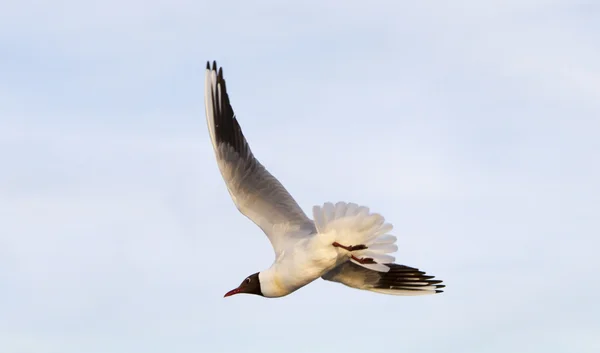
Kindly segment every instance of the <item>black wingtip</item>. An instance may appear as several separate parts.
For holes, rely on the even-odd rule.
[[[225,81],[223,77],[223,67],[217,68],[217,63],[213,60],[211,71],[216,74],[216,85],[213,94],[213,120],[216,144],[225,144],[231,147],[237,153],[244,158],[247,158],[251,153],[248,145],[242,132],[232,107],[230,103]]]
[[[436,290],[435,293],[437,294],[445,292],[442,290]]]
[[[206,69],[209,70],[210,70],[210,63],[208,60],[206,63]]]
[[[398,264],[391,263],[386,265],[390,267],[390,271],[386,273],[380,274],[380,279],[374,287],[380,289],[398,289],[414,291],[421,291],[423,287],[429,287],[428,291],[430,294],[432,290],[436,291],[433,293],[442,293],[442,288],[446,287],[442,280],[432,279],[436,276],[429,275],[417,268],[407,266]]]

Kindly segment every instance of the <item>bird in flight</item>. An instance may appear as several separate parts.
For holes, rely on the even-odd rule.
[[[209,133],[219,169],[232,199],[239,211],[255,223],[267,236],[275,252],[275,260],[269,268],[246,277],[238,287],[226,293],[225,297],[243,293],[272,298],[283,297],[319,278],[363,290],[392,295],[421,295],[441,293],[442,282],[416,268],[394,263],[395,257],[389,254],[397,252],[396,237],[390,234],[393,225],[386,223],[383,216],[355,203],[341,202],[334,203],[327,202],[312,209],[313,221],[308,217],[284,187],[254,156],[238,122],[230,101],[222,69],[213,61],[212,66],[207,62],[205,78],[205,109]]]

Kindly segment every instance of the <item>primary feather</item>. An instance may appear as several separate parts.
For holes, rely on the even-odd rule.
[[[440,280],[433,280],[434,276],[430,276],[416,268],[391,263],[385,264],[391,269],[384,273],[371,270],[360,266],[352,262],[347,262],[340,265],[321,277],[329,281],[338,282],[350,287],[365,290],[392,295],[409,296],[435,294],[443,292],[441,289],[445,287]]]
[[[232,199],[239,211],[260,227],[268,237],[276,253],[280,252],[285,246],[286,234],[297,233],[309,234],[315,232],[313,222],[309,219],[285,188],[254,156],[237,120],[230,102],[222,69],[217,70],[215,62],[212,67],[207,63],[205,82],[205,105],[208,128],[219,169],[222,175]]]

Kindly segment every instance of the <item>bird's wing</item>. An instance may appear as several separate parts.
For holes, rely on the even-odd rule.
[[[207,62],[205,81],[205,108],[209,133],[216,156],[217,163],[232,199],[239,211],[260,227],[268,237],[274,249],[276,254],[283,248],[286,240],[294,234],[310,234],[315,232],[314,223],[306,215],[293,198],[279,181],[263,167],[254,156],[237,120],[229,99],[223,74],[222,67],[217,71],[217,65],[213,62],[212,69]]]
[[[444,292],[440,289],[444,287],[441,280],[432,280],[433,276],[429,276],[415,268],[397,264],[385,264],[391,269],[387,272],[380,272],[368,269],[349,261],[338,266],[321,277],[329,281],[338,282],[350,287],[365,290],[386,294],[404,296],[434,294]]]

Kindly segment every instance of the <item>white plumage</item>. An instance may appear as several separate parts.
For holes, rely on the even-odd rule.
[[[322,207],[318,206],[313,206],[313,216],[316,228],[319,236],[326,236],[341,244],[355,245],[364,244],[368,249],[353,251],[352,254],[358,258],[372,258],[375,264],[363,264],[353,259],[349,260],[366,268],[382,272],[386,272],[390,269],[383,264],[395,262],[395,257],[386,254],[396,251],[397,247],[393,243],[383,244],[378,243],[379,237],[383,236],[393,228],[391,224],[385,223],[384,217],[376,213],[370,213],[369,208],[352,203],[339,202],[334,205],[328,201]],[[394,243],[396,238],[392,236]],[[389,242],[388,238],[383,239]]]
[[[379,214],[371,212],[369,208],[355,203],[338,202],[334,204],[329,202],[313,207],[313,222],[304,212],[283,186],[254,156],[238,122],[230,102],[222,70],[213,62],[212,69],[207,62],[205,85],[205,101],[208,130],[219,168],[231,197],[239,211],[260,227],[268,237],[275,252],[275,260],[269,268],[246,278],[239,287],[229,292],[226,296],[239,293],[259,294],[268,297],[278,297],[286,295],[319,278],[342,283],[350,287],[387,294],[402,295],[419,295],[441,292],[439,282],[418,269],[392,263],[396,258],[391,254],[398,250],[395,236],[389,234],[394,227]]]

